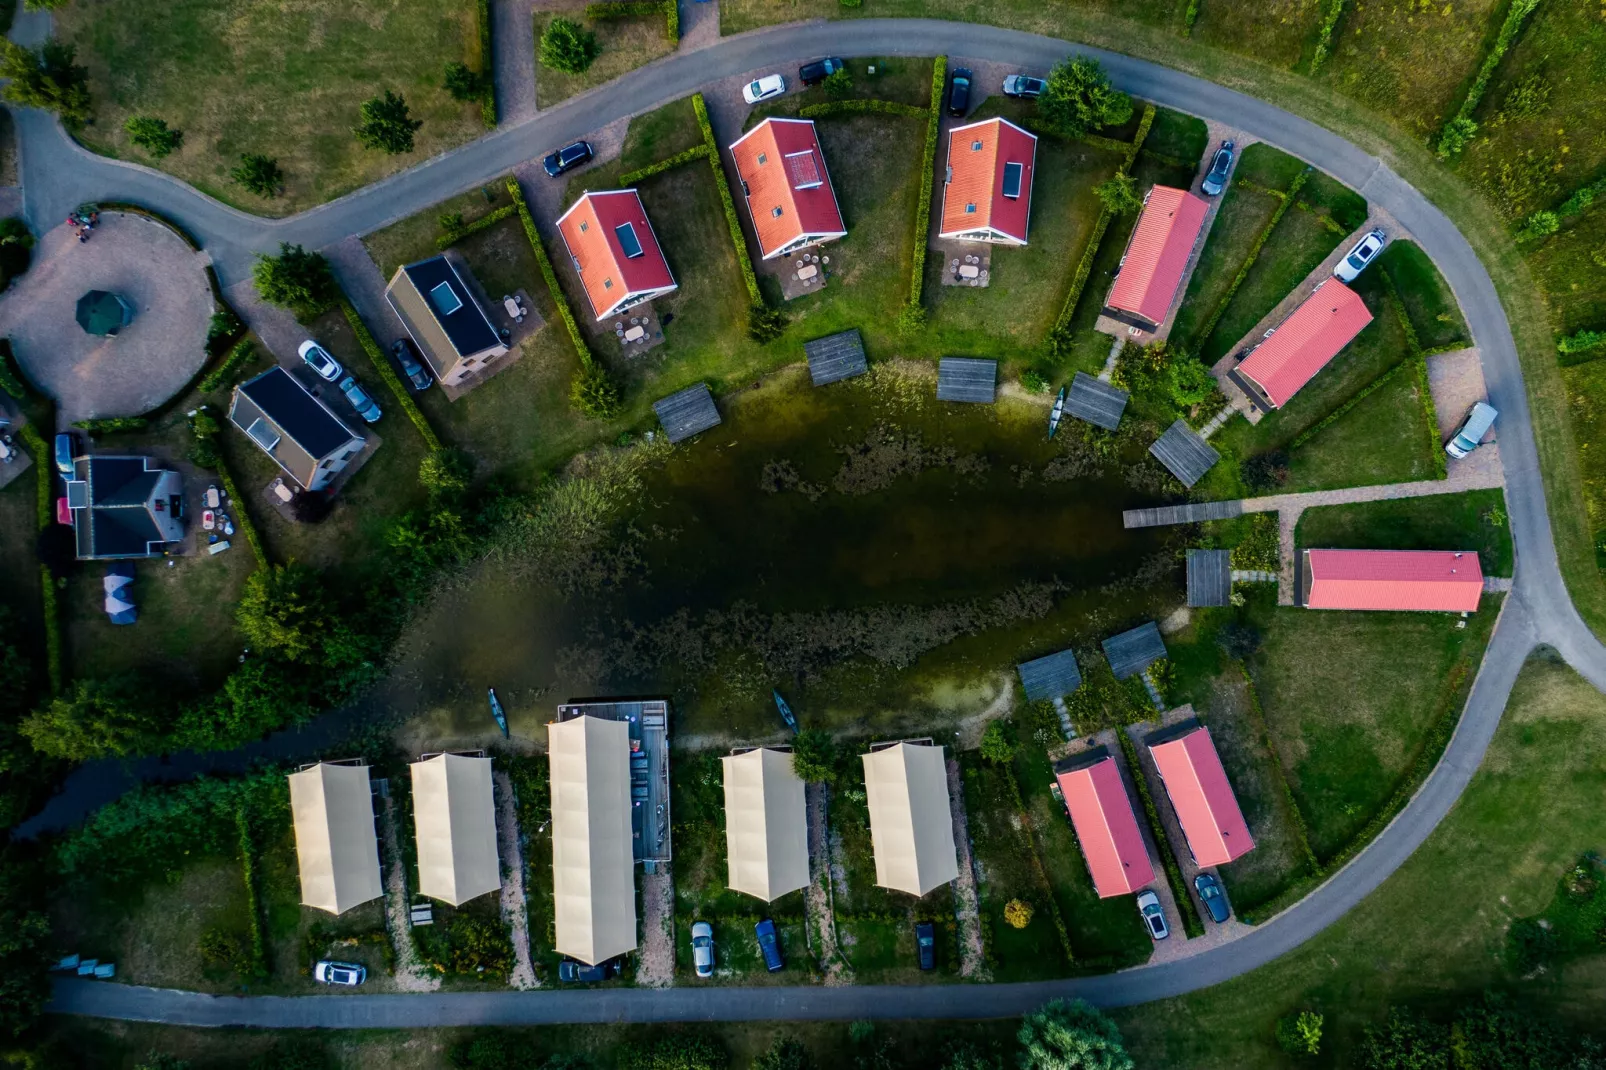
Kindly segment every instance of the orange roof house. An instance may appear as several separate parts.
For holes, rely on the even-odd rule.
[[[1155,874],[1128,795],[1113,757],[1106,754],[1102,759],[1085,766],[1056,771],[1056,777],[1097,893],[1102,898],[1131,893],[1153,882]]]
[[[587,191],[556,223],[596,318],[600,321],[678,288],[636,190]]]
[[[1027,245],[1037,137],[1004,119],[994,118],[954,128],[950,130],[939,237],[1017,245]]]
[[[1335,278],[1328,278],[1231,372],[1231,376],[1258,407],[1267,410],[1281,407],[1372,321],[1372,316],[1359,295]]]
[[[1485,584],[1477,552],[1310,549],[1303,551],[1299,602],[1308,608],[1321,609],[1469,612],[1477,610]]]
[[[1242,856],[1255,846],[1207,728],[1200,726],[1176,738],[1150,747],[1151,755],[1164,784],[1196,864],[1201,867],[1223,864]]]
[[[1181,283],[1184,272],[1203,231],[1209,205],[1205,200],[1182,189],[1157,185],[1150,188],[1105,305],[1156,328],[1164,321]]]
[[[763,260],[784,255],[801,248],[844,236],[846,231],[812,120],[769,117],[730,146]]]

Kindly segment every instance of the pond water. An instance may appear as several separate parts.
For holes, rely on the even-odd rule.
[[[1121,510],[1151,504],[1170,491],[1153,461],[1102,462],[1070,418],[1054,443],[1047,440],[1044,402],[1001,398],[993,407],[937,403],[930,370],[883,363],[868,377],[815,390],[800,368],[720,399],[724,424],[646,464],[602,539],[588,542],[556,568],[495,556],[452,584],[403,640],[397,671],[377,699],[410,720],[409,740],[457,746],[489,738],[483,688],[497,686],[516,734],[539,740],[557,702],[590,695],[668,695],[674,704],[678,737],[711,744],[775,736],[782,730],[769,693],[779,687],[803,721],[867,733],[935,731],[982,710],[1012,688],[1015,663],[1069,646],[1081,647],[1181,603],[1182,571],[1175,530],[1124,531]]]

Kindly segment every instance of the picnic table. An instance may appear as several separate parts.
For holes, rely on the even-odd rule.
[[[973,279],[979,276],[980,270],[978,266],[973,264],[963,264],[958,269],[958,276],[963,279]]]
[[[812,279],[819,274],[819,268],[812,264],[807,264],[798,270],[798,278],[802,281],[807,281]]]
[[[644,338],[647,333],[645,327],[638,325],[631,327],[625,331],[623,337],[626,342],[634,342]]]

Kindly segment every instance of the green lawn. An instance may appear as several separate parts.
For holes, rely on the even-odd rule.
[[[1606,328],[1606,269],[1600,266],[1606,259],[1606,205],[1598,205],[1569,221],[1564,230],[1533,247],[1527,257],[1533,276],[1552,314],[1554,331],[1562,336],[1579,330]],[[1584,441],[1599,442],[1595,437]]]
[[[1440,350],[1468,343],[1469,335],[1459,306],[1448,286],[1432,262],[1417,244],[1410,241],[1397,241],[1390,244],[1376,263],[1392,280],[1421,345],[1427,350]]]
[[[846,67],[852,80],[849,89],[834,96],[827,94],[823,84],[807,87],[798,84],[783,98],[755,107],[746,118],[743,129],[750,129],[768,116],[796,116],[802,108],[838,100],[874,99],[890,101],[924,109],[929,105],[932,71],[932,60],[912,57],[854,57]],[[873,66],[875,74],[868,73]]]
[[[1600,1002],[1606,994],[1606,957],[1599,950],[1523,980],[1508,971],[1503,951],[1511,920],[1537,914],[1552,900],[1559,879],[1583,853],[1606,851],[1597,802],[1606,782],[1599,756],[1606,743],[1606,699],[1559,663],[1537,659],[1524,669],[1483,766],[1444,823],[1379,890],[1298,951],[1245,977],[1184,997],[1116,1012],[1139,1066],[1185,1066],[1208,1070],[1271,1070],[1292,1065],[1272,1041],[1274,1019],[1308,1007],[1326,1015],[1321,1066],[1358,1066],[1361,1026],[1381,1022],[1389,1005],[1407,1002],[1447,1011],[1489,985],[1508,989],[1517,1000],[1585,1028],[1598,1027]]]
[[[1301,516],[1295,540],[1300,548],[1313,547],[1363,549],[1476,549],[1485,575],[1510,576],[1515,555],[1506,521],[1503,492],[1495,488],[1452,495],[1307,509]]]
[[[1318,0],[1240,0],[1229,2],[1204,0],[1199,6],[1199,15],[1193,30],[1193,39],[1218,47],[1253,54],[1259,61],[1290,69],[1309,59],[1314,49],[1314,36],[1323,16],[1325,5]]]
[[[489,213],[512,203],[503,180],[493,180],[481,188],[449,199],[418,213],[363,236],[363,242],[371,258],[388,281],[402,265],[433,256],[440,252],[437,241],[445,235],[440,219],[450,215],[460,216],[464,225],[471,225]]]
[[[1418,481],[1436,478],[1439,447],[1436,428],[1430,427],[1424,405],[1425,378],[1419,377],[1412,366],[1406,366],[1328,427],[1321,430],[1292,452],[1287,490],[1294,491]]]
[[[1208,137],[1206,125],[1202,119],[1164,108],[1157,108],[1155,117],[1143,147],[1144,153],[1155,153],[1188,162],[1196,171],[1207,147]]]
[[[584,4],[578,4],[556,11],[546,6],[534,13],[532,46],[537,51],[536,94],[539,107],[547,108],[578,94],[612,81],[634,69],[675,50],[676,45],[667,39],[665,17],[661,14],[615,19],[589,19],[584,17]],[[597,57],[582,74],[569,74],[539,64],[539,40],[546,26],[554,14],[561,14],[580,24],[594,34],[600,51]]]
[[[1233,175],[1233,181],[1247,181],[1261,187],[1284,191],[1307,166],[1304,162],[1263,142],[1256,142],[1243,150]]]
[[[80,137],[94,150],[156,166],[214,195],[258,213],[286,214],[326,201],[428,158],[483,132],[478,103],[456,103],[442,87],[442,71],[449,61],[480,65],[475,5],[467,0],[401,6],[382,0],[313,0],[293,5],[254,0],[223,6],[206,0],[182,0],[156,5],[134,0],[101,0],[62,7],[54,13],[60,38],[76,46],[78,62],[88,69],[95,106],[93,122]],[[388,89],[402,93],[421,126],[413,153],[396,157],[362,147],[353,135],[361,102]],[[276,157],[286,176],[284,196],[266,200],[247,193],[227,178],[243,152]],[[185,134],[181,149],[157,161],[129,142],[122,123],[132,115],[157,116]]]
[[[1229,287],[1248,256],[1256,240],[1268,224],[1280,203],[1275,197],[1235,182],[1229,185],[1191,278],[1170,336],[1173,344],[1195,352],[1206,340],[1199,335],[1219,304],[1227,295]]]
[[[1570,405],[1573,432],[1585,446],[1578,453],[1583,485],[1582,490],[1597,563],[1606,570],[1606,452],[1588,449],[1588,445],[1606,442],[1606,361],[1597,361],[1562,369],[1562,375]]]
[[[627,130],[618,161],[620,172],[641,168],[701,144],[703,140],[690,96],[672,102],[632,119]]]

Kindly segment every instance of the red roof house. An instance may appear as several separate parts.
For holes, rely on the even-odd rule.
[[[1303,552],[1300,602],[1308,608],[1325,609],[1472,612],[1478,608],[1484,584],[1477,552],[1310,549]]]
[[[1372,316],[1359,295],[1335,278],[1328,278],[1234,369],[1232,375],[1262,409],[1280,408],[1371,322]]]
[[[803,247],[842,237],[846,231],[812,120],[769,117],[730,146],[763,259],[784,255]]]
[[[635,189],[600,192],[587,191],[556,223],[598,321],[678,288]]]
[[[1153,882],[1155,874],[1126,790],[1113,757],[1107,756],[1092,765],[1057,773],[1057,779],[1098,895],[1102,898],[1131,893]]]
[[[1020,245],[1027,245],[1027,240],[1037,137],[1004,119],[995,118],[954,128],[950,132],[939,237]]]
[[[1187,265],[1202,233],[1209,206],[1205,200],[1184,190],[1156,185],[1150,189],[1106,302],[1108,307],[1128,314],[1157,327],[1163,322],[1175,298]]]
[[[1195,862],[1200,868],[1231,862],[1252,849],[1254,844],[1207,728],[1200,726],[1179,737],[1150,747],[1151,755],[1163,781]]]

